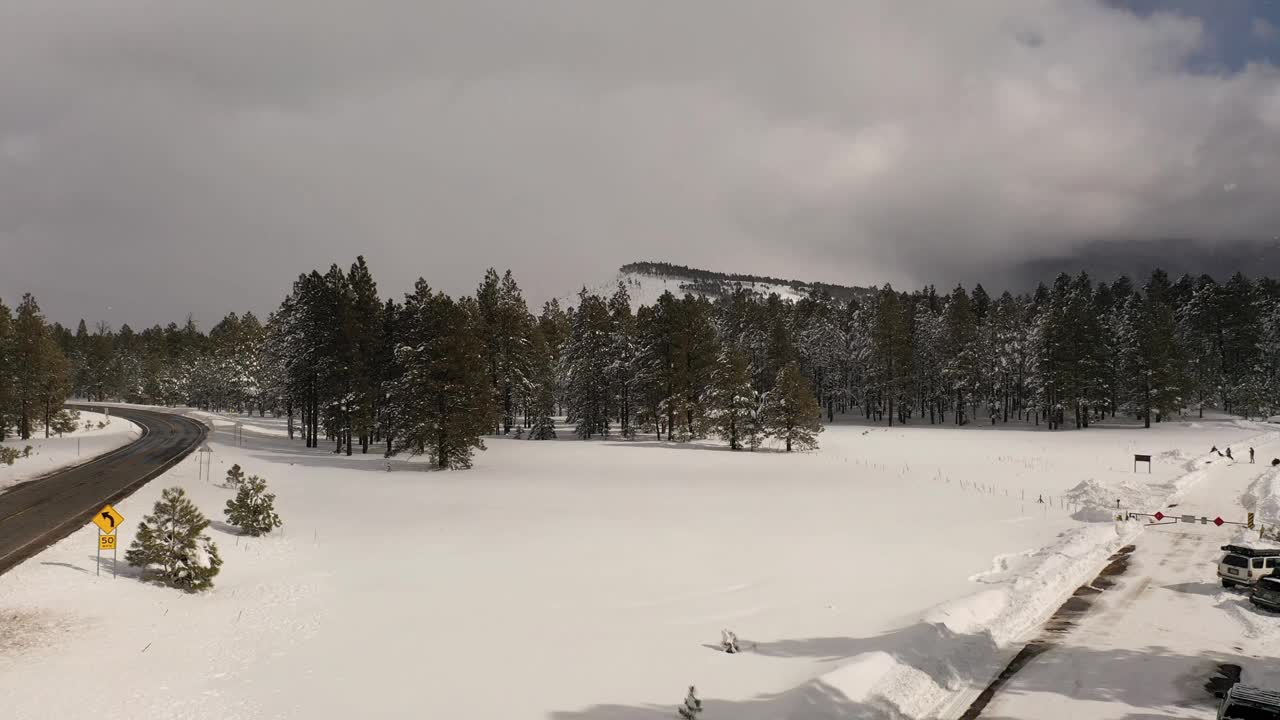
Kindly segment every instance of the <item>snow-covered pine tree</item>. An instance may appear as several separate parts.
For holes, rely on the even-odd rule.
[[[686,697],[683,704],[678,707],[678,716],[684,720],[696,720],[703,710],[702,702],[696,695],[696,687],[690,686]]]
[[[632,313],[630,296],[624,284],[620,280],[616,290],[607,303],[610,315],[611,331],[611,361],[608,366],[609,386],[612,408],[611,416],[617,420],[621,434],[625,437],[633,437],[635,432],[632,421],[635,414],[636,362],[636,322]]]
[[[497,407],[500,413],[503,433],[509,433],[512,427],[516,426],[520,391],[528,384],[530,369],[530,336],[534,322],[521,291],[509,269],[504,274],[499,287],[494,332],[498,357],[496,390],[498,394]]]
[[[366,453],[376,434],[380,402],[384,396],[383,360],[385,321],[383,315],[384,307],[379,297],[376,284],[363,256],[358,256],[348,272],[351,294],[351,320],[349,331],[351,336],[352,362],[349,372],[351,390],[350,413],[350,430],[361,447],[361,452]],[[352,443],[347,444],[347,455],[352,454]]]
[[[611,362],[611,318],[605,301],[598,295],[587,293],[585,287],[579,295],[579,304],[573,316],[572,329],[564,351],[566,386],[566,405],[569,421],[575,423],[575,431],[579,438],[588,439],[598,435],[607,435],[610,427],[610,415],[609,369]]]
[[[245,479],[245,474],[241,467],[237,464],[233,464],[227,471],[226,476],[225,485],[232,488],[239,488]]]
[[[473,451],[486,449],[481,436],[494,427],[493,393],[483,360],[484,346],[481,338],[479,310],[474,299],[464,298],[456,302],[445,294],[433,292],[424,280],[419,279],[412,294],[406,297],[396,358],[400,373],[392,385],[389,402],[394,409],[396,429],[393,451],[427,455],[439,469],[470,469]]]
[[[126,561],[131,565],[142,567],[144,579],[150,569],[158,569],[159,579],[169,585],[193,592],[210,588],[222,564],[216,545],[204,532],[210,523],[189,499],[182,487],[166,488],[150,513],[139,523],[134,540],[126,554]]]
[[[529,439],[540,440],[547,440],[556,438],[555,421],[557,379],[553,356],[542,327],[538,327],[533,330],[530,354],[530,372],[529,405],[527,412],[529,423]]]
[[[737,654],[740,650],[737,636],[733,631],[726,629],[722,629],[721,649],[730,654]]]
[[[255,537],[269,532],[274,528],[282,526],[281,520],[274,510],[274,494],[267,492],[266,481],[255,475],[238,484],[239,489],[235,498],[228,500],[224,511],[229,523],[240,528],[248,534]]]
[[[808,450],[818,447],[817,435],[823,431],[820,412],[810,386],[795,363],[790,363],[780,370],[775,387],[767,394],[763,412],[769,436],[784,442],[786,451],[790,453],[793,449]]]
[[[731,450],[740,450],[744,444],[744,439],[750,432],[753,412],[759,405],[758,395],[751,385],[751,375],[745,352],[730,348],[723,351],[714,375],[709,404],[712,410],[712,425],[716,434],[729,443]]]

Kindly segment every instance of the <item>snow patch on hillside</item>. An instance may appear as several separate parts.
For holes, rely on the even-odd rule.
[[[605,297],[613,295],[621,282],[629,294],[633,311],[642,305],[653,306],[666,291],[681,299],[686,294],[708,297],[713,300],[717,297],[728,294],[740,287],[762,297],[775,293],[785,300],[798,301],[807,296],[807,292],[799,291],[790,285],[758,282],[750,282],[727,280],[715,283],[716,292],[708,292],[706,285],[701,286],[694,279],[677,276],[656,275],[632,272],[617,272],[610,281],[586,287],[587,292]],[[557,298],[562,305],[577,306],[579,296],[575,293]]]

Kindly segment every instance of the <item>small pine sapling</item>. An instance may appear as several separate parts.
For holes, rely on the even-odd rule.
[[[11,467],[21,455],[19,451],[15,448],[0,446],[0,462]]]
[[[225,485],[231,488],[239,488],[245,479],[245,473],[238,464],[233,464],[227,471],[227,475]]]
[[[161,499],[156,502],[152,513],[139,523],[135,538],[126,554],[126,561],[131,565],[142,567],[144,579],[149,568],[158,568],[161,581],[191,593],[210,588],[222,564],[216,545],[204,532],[210,523],[186,495],[182,487],[164,489]]]
[[[697,720],[698,715],[703,711],[702,701],[696,697],[696,687],[690,686],[683,705],[678,708],[679,717],[685,720]]]
[[[53,417],[50,423],[50,431],[57,433],[61,437],[66,433],[73,433],[79,428],[80,416],[78,411],[70,410],[62,410]]]
[[[282,522],[274,510],[274,494],[266,492],[266,481],[255,475],[241,482],[236,497],[227,501],[225,512],[229,523],[238,527],[248,534],[256,537],[268,533],[274,528],[282,526]]]
[[[722,632],[721,649],[728,654],[735,654],[740,652],[736,634],[732,631],[724,628]]]

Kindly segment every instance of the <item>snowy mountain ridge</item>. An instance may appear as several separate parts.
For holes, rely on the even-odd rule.
[[[613,294],[620,283],[628,290],[633,309],[643,305],[653,305],[665,291],[679,297],[690,294],[715,300],[732,294],[739,289],[744,289],[762,298],[774,294],[785,300],[798,301],[818,292],[824,292],[841,301],[865,297],[875,291],[868,288],[802,281],[747,274],[717,272],[660,262],[644,261],[624,264],[609,281],[593,286],[584,286],[587,292],[607,297]],[[558,298],[563,305],[577,305],[577,292]]]

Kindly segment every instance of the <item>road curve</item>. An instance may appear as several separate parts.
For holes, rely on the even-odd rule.
[[[129,444],[84,463],[17,486],[0,495],[0,575],[86,524],[104,504],[118,502],[195,450],[205,438],[207,429],[203,424],[176,414],[112,406],[110,413],[142,427],[142,437]],[[73,406],[102,412],[101,408],[86,404]]]

